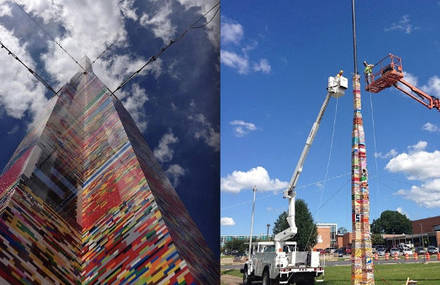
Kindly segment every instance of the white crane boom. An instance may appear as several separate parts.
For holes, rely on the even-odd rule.
[[[328,80],[327,94],[316,119],[307,138],[306,142],[298,162],[294,171],[288,187],[284,192],[284,197],[289,199],[288,215],[287,220],[290,227],[279,233],[275,236],[275,240],[277,249],[281,246],[279,243],[293,238],[297,232],[297,228],[295,222],[295,199],[296,193],[295,189],[300,175],[302,171],[304,163],[319,127],[322,118],[331,97],[337,98],[343,96],[348,86],[348,78],[342,77],[342,71],[335,77],[329,77]]]

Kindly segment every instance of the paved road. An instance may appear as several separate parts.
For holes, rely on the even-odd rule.
[[[417,261],[411,258],[408,260],[401,259],[397,260],[392,259],[388,260],[381,259],[377,260],[374,260],[374,264],[400,264],[411,263],[440,262],[435,258],[428,261],[423,258],[419,258]],[[321,264],[326,267],[329,266],[338,266],[349,265],[352,263],[351,262],[348,258],[347,260],[335,261],[326,261],[325,264],[322,260]],[[243,264],[234,264],[232,265],[221,265],[221,270],[227,270],[234,269],[238,270],[242,268],[243,268]]]

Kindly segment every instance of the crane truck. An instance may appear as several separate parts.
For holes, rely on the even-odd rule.
[[[299,285],[314,284],[317,276],[323,274],[324,270],[320,265],[320,259],[319,252],[309,251],[297,251],[297,242],[288,240],[292,240],[297,233],[297,228],[295,222],[295,199],[296,193],[295,189],[306,158],[319,127],[322,118],[331,97],[337,98],[343,96],[348,86],[348,79],[342,76],[343,71],[340,71],[337,76],[328,78],[327,94],[316,119],[307,138],[306,142],[287,189],[284,192],[284,198],[288,198],[288,213],[287,220],[289,227],[285,230],[275,235],[274,241],[259,242],[255,243],[249,253],[249,257],[241,271],[243,274],[243,285],[250,285],[253,281],[262,280],[262,285],[283,284],[295,284]]]

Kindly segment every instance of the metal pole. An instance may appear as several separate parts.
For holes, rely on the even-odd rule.
[[[357,46],[356,41],[357,43],[356,36],[356,23],[355,4],[355,0],[352,0],[352,22],[353,40],[353,50],[354,68],[354,74],[358,74],[357,59]]]
[[[267,224],[267,239],[269,239],[269,232],[270,224]]]
[[[253,202],[252,206],[251,223],[250,235],[249,248],[249,261],[251,258],[252,240],[253,233],[254,219],[255,204],[256,196],[256,188],[254,185],[253,192]]]

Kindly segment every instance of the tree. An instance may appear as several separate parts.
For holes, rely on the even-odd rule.
[[[373,220],[371,227],[372,233],[381,234],[401,234],[403,233],[408,234],[412,234],[412,224],[410,220],[406,216],[396,211],[387,210],[381,213],[380,218]]]
[[[385,241],[382,236],[381,234],[372,234],[372,239],[371,237],[372,243],[372,245],[385,245]]]
[[[232,239],[230,240],[225,242],[225,244],[222,249],[223,251],[224,252],[242,254],[246,253],[245,252],[248,248],[248,244],[249,240],[241,239]]]
[[[348,230],[344,227],[339,227],[337,231],[339,233],[337,234],[342,234],[342,235],[348,232]]]
[[[306,203],[303,200],[299,199],[295,201],[295,221],[298,231],[296,236],[292,240],[297,242],[299,250],[308,250],[313,247],[316,243],[317,235],[317,229]],[[288,228],[289,226],[287,220],[288,213],[285,211],[280,214],[277,220],[275,221],[273,229],[273,233],[276,234]]]

